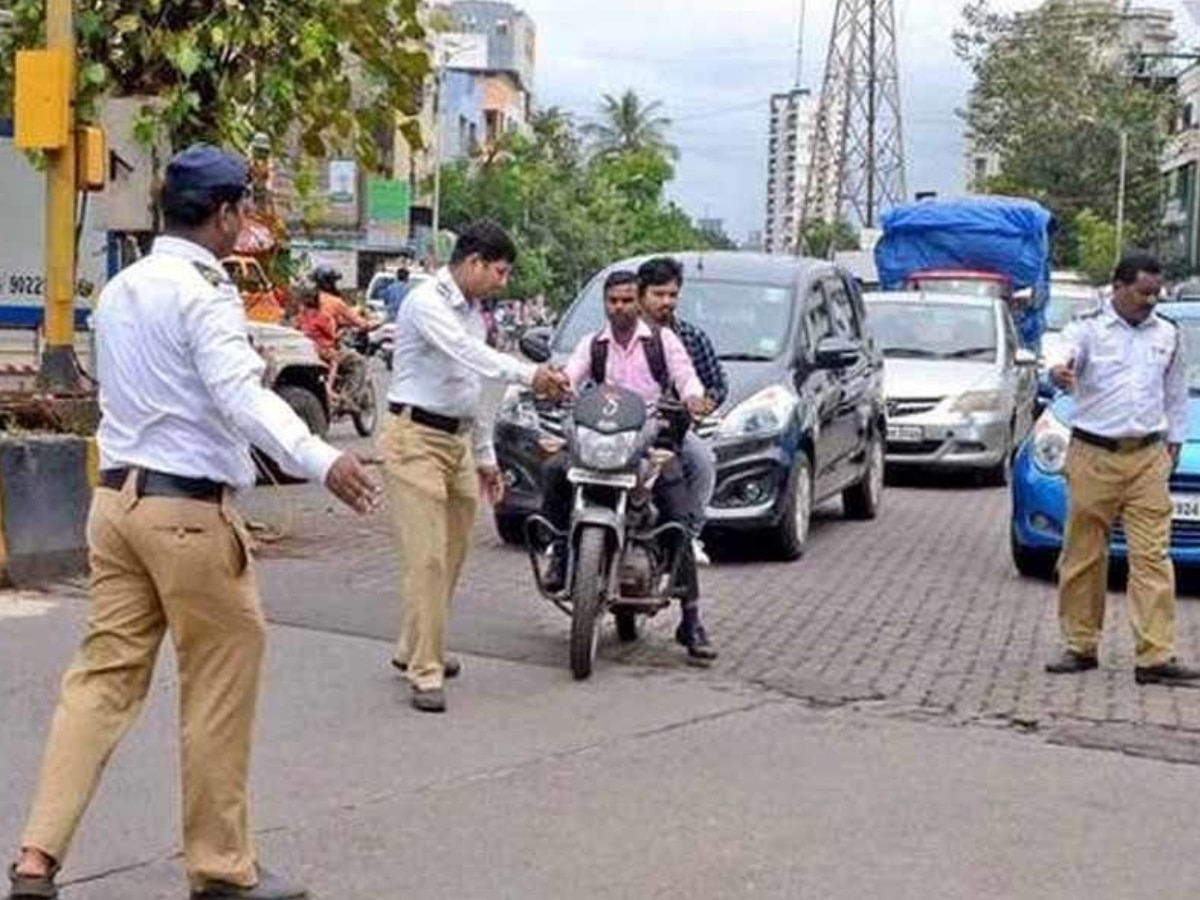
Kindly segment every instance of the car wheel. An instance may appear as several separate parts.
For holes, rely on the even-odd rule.
[[[804,553],[810,532],[813,503],[813,483],[811,469],[807,456],[801,454],[796,458],[788,485],[788,491],[781,520],[774,533],[775,550],[778,557],[786,561],[798,560]]]
[[[884,485],[885,455],[884,441],[876,434],[870,441],[865,453],[865,469],[859,482],[843,492],[843,504],[845,516],[850,519],[863,520],[871,520],[876,518],[881,501]]]
[[[1041,580],[1053,580],[1056,570],[1058,554],[1053,551],[1037,548],[1033,548],[1020,544],[1015,527],[1010,529],[1010,541],[1011,553],[1015,567],[1021,576]]]
[[[1005,446],[1005,450],[1001,461],[991,468],[983,472],[982,482],[985,486],[998,487],[1005,487],[1011,483],[1015,441],[1015,432],[1011,430]]]

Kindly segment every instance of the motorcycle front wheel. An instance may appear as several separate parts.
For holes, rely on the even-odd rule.
[[[376,388],[368,373],[362,389],[359,409],[351,415],[355,429],[360,437],[370,437],[376,431],[378,416],[378,406]]]
[[[590,527],[582,530],[579,540],[574,579],[571,593],[572,613],[570,644],[570,664],[575,680],[585,680],[592,674],[598,646],[600,619],[605,609],[607,549],[605,529]]]

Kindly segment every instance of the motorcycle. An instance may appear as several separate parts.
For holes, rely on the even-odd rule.
[[[376,385],[369,367],[370,350],[369,343],[370,333],[365,330],[349,332],[341,341],[343,352],[329,393],[330,419],[336,421],[341,418],[350,417],[359,436],[370,437],[375,431],[378,421],[378,399]]]
[[[664,468],[674,459],[687,426],[678,427],[688,414],[681,404],[662,401],[651,416],[642,397],[622,388],[603,385],[581,394],[564,420],[565,445],[571,462],[566,476],[575,493],[569,531],[564,534],[540,514],[526,520],[526,542],[538,592],[571,618],[569,665],[576,680],[590,677],[596,658],[600,626],[606,613],[612,613],[621,642],[637,641],[640,617],[653,617],[673,603],[672,589],[690,537],[686,529],[677,523],[660,523],[652,491]],[[559,592],[547,587],[549,564],[547,549],[565,554],[565,588]],[[546,440],[541,448],[549,455],[563,448],[564,441]]]

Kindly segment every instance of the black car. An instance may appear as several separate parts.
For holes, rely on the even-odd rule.
[[[761,532],[777,556],[794,560],[804,552],[813,506],[841,493],[847,517],[866,519],[875,517],[882,493],[886,427],[881,358],[869,336],[861,294],[853,278],[831,263],[800,258],[741,253],[676,254],[686,271],[679,315],[708,332],[723,362],[731,387],[726,406],[696,426],[700,436],[712,443],[718,463],[717,485],[710,509],[706,541],[719,543],[722,531]],[[496,453],[509,490],[495,513],[498,532],[507,543],[523,543],[523,519],[541,506],[539,438],[561,434],[561,411],[537,403],[527,389],[511,388],[501,403],[495,428]],[[531,329],[521,341],[522,351],[533,360],[564,362],[582,338],[604,325],[602,282],[613,269],[636,269],[646,257],[622,261],[599,273],[577,298],[556,329]]]

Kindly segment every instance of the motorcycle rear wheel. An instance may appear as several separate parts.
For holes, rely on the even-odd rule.
[[[580,533],[574,580],[571,593],[572,611],[570,642],[570,666],[575,680],[586,680],[592,673],[597,653],[599,637],[599,620],[605,609],[607,546],[606,535],[603,529],[590,527]]]
[[[362,398],[359,410],[352,414],[352,418],[355,429],[360,437],[370,437],[376,430],[378,418],[378,406],[376,388],[368,375],[362,390]]]

